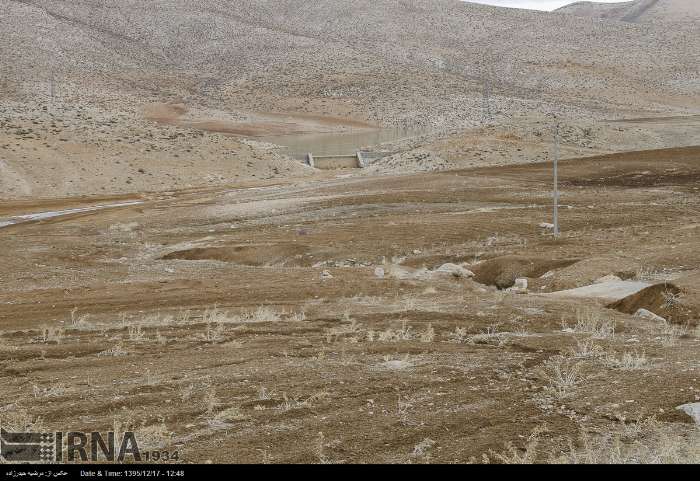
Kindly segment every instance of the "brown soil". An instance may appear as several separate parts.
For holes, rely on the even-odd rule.
[[[377,127],[365,122],[322,115],[290,113],[273,113],[251,112],[241,110],[237,115],[250,120],[225,120],[209,118],[189,109],[184,103],[152,103],[144,106],[143,111],[144,118],[158,123],[180,127],[245,137],[257,137],[333,131],[348,128],[372,129]]]
[[[578,259],[565,259],[559,260],[536,258],[528,258],[520,256],[504,256],[485,261],[473,267],[472,269],[475,275],[474,279],[483,284],[495,286],[501,289],[512,287],[516,279],[521,277],[530,278],[534,278],[539,277],[548,272],[560,268],[567,267],[576,263]]]
[[[522,455],[534,431],[538,440],[537,461],[580,447],[580,431],[588,432],[595,446],[617,436],[624,451],[642,445],[668,452],[656,439],[672,439],[671,448],[697,446],[692,419],[674,408],[698,397],[698,333],[691,328],[675,338],[660,325],[628,314],[639,305],[655,307],[655,302],[626,300],[625,312],[598,306],[595,300],[550,298],[538,295],[560,285],[578,287],[610,273],[650,271],[677,279],[680,306],[697,306],[698,234],[699,193],[684,183],[653,189],[624,186],[578,186],[563,191],[562,236],[557,241],[537,226],[550,220],[550,181],[546,165],[400,176],[333,178],[303,182],[267,182],[147,196],[143,205],[2,228],[0,312],[0,423],[29,423],[62,430],[109,430],[116,422],[133,428],[146,447],[178,450],[183,462],[469,462],[505,453],[508,442]],[[561,162],[564,178],[640,169],[683,169],[694,175],[700,172],[700,160],[666,151],[643,161],[612,157]],[[433,268],[445,262],[467,262],[487,285],[516,274],[534,276],[553,270],[524,294],[505,292],[473,280],[433,275],[404,278],[392,275],[392,263]],[[614,336],[573,329],[589,310],[593,321],[615,323]],[[646,355],[641,367],[629,368],[619,360],[634,353]],[[31,211],[55,210],[63,205],[35,201]],[[558,386],[557,373],[573,375],[570,386]],[[84,198],[64,205],[91,203]]]
[[[252,266],[310,265],[314,257],[309,255],[311,248],[305,245],[289,243],[291,244],[253,245],[244,245],[221,247],[197,248],[174,252],[163,256],[163,260],[212,260]]]
[[[637,293],[609,305],[608,307],[629,314],[634,314],[640,309],[645,309],[665,318],[670,322],[680,324],[696,325],[700,316],[697,310],[682,303],[681,297],[684,292],[672,283],[664,283],[651,286]]]

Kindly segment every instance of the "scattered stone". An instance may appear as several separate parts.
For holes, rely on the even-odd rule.
[[[634,317],[652,321],[662,322],[666,323],[666,319],[644,308],[640,308],[634,315]]]
[[[554,229],[554,224],[548,223],[542,223],[538,225],[540,226],[539,227],[543,229],[547,229],[551,230]]]
[[[406,279],[423,280],[430,280],[434,273],[424,268],[418,269],[414,269],[409,267],[394,265],[390,265],[388,273],[393,278],[402,280]]]
[[[685,412],[688,415],[694,420],[696,424],[700,426],[700,401],[695,403],[690,403],[679,406],[675,409]]]
[[[377,267],[376,269],[375,267],[374,273],[375,277],[380,278],[378,279],[383,279],[385,275],[385,272],[383,268],[381,267]]]
[[[412,367],[412,363],[406,360],[389,360],[382,363],[378,366],[379,369],[394,370],[401,370],[406,369]]]
[[[320,276],[321,280],[332,279],[333,277],[331,273],[329,271],[325,270],[323,270]]]
[[[474,273],[467,269],[461,266],[454,264],[450,263],[446,263],[439,267],[435,272],[443,273],[447,273],[452,275],[458,278],[470,278],[474,277]]]
[[[512,287],[505,289],[509,292],[511,292],[523,294],[528,292],[528,278],[516,278]]]

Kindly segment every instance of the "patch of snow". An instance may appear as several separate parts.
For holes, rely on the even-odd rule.
[[[634,281],[609,281],[587,286],[544,294],[542,295],[546,296],[560,298],[596,298],[608,301],[617,301],[634,294],[652,285],[646,282]]]
[[[49,219],[77,213],[91,212],[111,208],[121,207],[142,204],[144,201],[133,201],[129,202],[99,205],[88,207],[77,208],[54,211],[50,211],[16,216],[4,221],[0,221],[0,228],[18,224],[18,223]]]

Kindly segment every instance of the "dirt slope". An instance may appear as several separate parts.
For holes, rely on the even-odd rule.
[[[555,241],[539,224],[551,218],[551,165],[485,168],[429,174],[251,184],[246,188],[174,193],[127,207],[0,228],[0,393],[0,424],[37,430],[108,431],[116,425],[134,430],[141,449],[178,450],[181,462],[442,463],[491,462],[700,462],[700,433],[690,417],[675,409],[700,397],[697,318],[699,274],[700,147],[561,161],[563,237]],[[541,293],[584,286],[610,274],[679,287],[633,300],[619,312],[593,299],[554,298]],[[463,264],[488,282],[502,275],[528,276],[528,292],[517,293],[435,271],[445,262]],[[0,216],[73,207],[74,201],[42,204],[2,203]],[[631,315],[637,306],[657,310],[671,301],[670,324]],[[688,309],[691,318],[676,317]]]
[[[637,0],[630,2],[612,3],[578,2],[565,6],[556,11],[579,16],[591,17],[637,23],[680,22],[686,22],[690,23],[700,21],[700,3],[694,0]]]

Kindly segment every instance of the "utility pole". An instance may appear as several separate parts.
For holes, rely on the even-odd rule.
[[[55,80],[54,73],[53,69],[51,69],[50,86],[50,97],[52,102],[53,102],[55,94]]]
[[[558,174],[559,146],[560,139],[559,136],[559,124],[557,123],[555,127],[553,162],[553,233],[555,238],[560,237],[559,218],[558,212],[559,204]]]
[[[485,126],[491,124],[492,119],[491,108],[491,80],[489,72],[485,73],[483,94],[482,117],[482,122]]]

